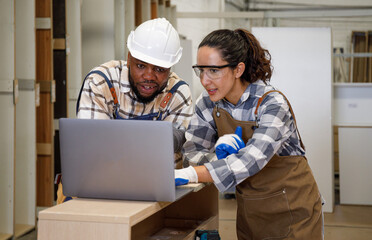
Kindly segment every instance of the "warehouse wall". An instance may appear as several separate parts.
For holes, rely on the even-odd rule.
[[[372,30],[372,16],[367,17],[359,17],[347,18],[343,17],[331,18],[313,18],[301,19],[297,18],[265,19],[227,19],[222,20],[216,19],[198,18],[178,18],[178,29],[179,33],[185,36],[192,41],[192,46],[194,59],[193,65],[196,61],[197,46],[205,35],[214,30],[220,28],[224,28],[235,29],[241,27],[249,29],[252,27],[332,27],[332,39],[333,47],[343,48],[345,52],[350,52],[351,40],[351,31],[359,31]],[[256,0],[254,4],[248,5],[251,7],[256,7],[263,10],[289,9],[291,8],[329,6],[329,5],[338,6],[349,6],[372,7],[372,2],[369,0],[363,0],[351,1],[343,0],[339,1],[335,0],[327,0],[323,1],[317,0],[303,0],[300,5],[297,0],[290,0],[286,1],[280,0],[274,0],[269,2],[273,4],[259,4],[259,2],[268,2],[263,0]],[[243,0],[231,0],[226,2],[232,2],[236,4],[225,3],[224,1],[206,0],[173,0],[172,3],[176,5],[179,12],[218,12],[219,10],[228,12],[239,11],[238,7],[244,6]],[[198,96],[202,90],[199,80],[194,75],[194,93]],[[345,72],[340,78],[345,78],[349,73],[348,61],[343,61]],[[278,4],[283,2],[297,4],[299,5],[291,5]],[[338,79],[338,81],[345,81],[345,79]],[[338,65],[341,63],[337,62],[334,64]]]

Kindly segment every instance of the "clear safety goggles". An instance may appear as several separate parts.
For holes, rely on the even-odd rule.
[[[238,65],[237,63],[230,63],[232,64],[220,65],[222,66],[210,65],[196,65],[192,66],[193,69],[196,75],[200,78],[200,77],[204,72],[208,78],[213,79],[217,79],[222,77],[223,75],[223,68],[230,67],[234,67]]]

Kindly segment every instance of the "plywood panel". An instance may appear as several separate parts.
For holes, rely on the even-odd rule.
[[[52,4],[51,0],[35,0],[36,10],[36,17],[51,17],[51,10]]]
[[[159,18],[158,17],[158,1],[156,0],[151,0],[151,19]]]
[[[357,58],[353,58],[353,67],[352,71],[353,75],[353,82],[367,82],[367,58],[365,57],[355,57]],[[367,32],[352,32],[352,41],[354,53],[366,53],[367,51]]]
[[[50,30],[40,29],[39,28],[36,32],[36,77],[38,81],[41,80],[51,80],[52,78],[52,44],[51,46],[52,40],[52,34]]]
[[[372,57],[369,57],[368,60],[368,65],[367,69],[368,73],[368,82],[371,83],[372,83]],[[368,34],[368,53],[372,53],[372,31],[369,31]]]
[[[334,199],[333,182],[332,113],[332,64],[331,28],[253,28],[252,32],[261,42],[263,47],[269,50],[271,54],[274,70],[271,83],[286,95],[291,103],[295,113],[300,133],[306,148],[306,155],[313,172],[321,193],[326,200],[325,211],[332,212]]]
[[[52,33],[52,29],[36,29],[36,82],[40,83],[41,88],[40,95],[40,105],[37,109],[36,118],[37,143],[53,145],[53,104],[51,100],[51,84],[50,84],[53,78],[53,70],[52,41],[53,40]],[[54,168],[53,155],[38,155],[37,160],[37,206],[53,206],[53,184],[52,177]],[[36,17],[52,18],[52,0],[36,0]]]
[[[40,156],[40,154],[37,158],[37,205],[40,206],[52,206],[53,204],[53,192],[54,190],[53,186],[52,165],[52,156]]]
[[[65,38],[66,36],[66,32],[65,7],[65,0],[53,0],[53,37],[56,38]]]
[[[142,0],[135,0],[135,26],[139,26],[142,22]]]
[[[53,110],[51,104],[51,97],[50,93],[45,93],[41,92],[40,95],[40,107],[37,108],[37,143],[52,143],[52,129],[53,125],[52,116]]]

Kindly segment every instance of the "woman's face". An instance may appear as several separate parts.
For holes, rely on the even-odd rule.
[[[215,102],[220,100],[224,98],[236,105],[245,89],[245,87],[242,92],[242,84],[240,80],[240,75],[242,74],[237,74],[237,68],[233,67],[234,68],[229,67],[217,68],[215,67],[222,66],[229,64],[229,63],[222,59],[218,50],[207,46],[204,46],[198,49],[197,58],[197,66],[203,66],[199,68],[197,67],[196,71],[200,71],[200,79],[201,83],[208,93],[211,101]],[[237,79],[237,75],[239,76]]]

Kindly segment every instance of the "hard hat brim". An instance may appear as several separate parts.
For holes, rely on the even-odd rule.
[[[132,56],[133,57],[147,63],[157,66],[165,68],[169,68],[178,63],[182,54],[177,54],[180,56],[174,62],[164,61],[157,59],[153,58],[138,51],[131,49],[133,50],[129,50],[129,51]],[[182,48],[180,48],[180,51],[182,51]]]

